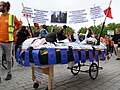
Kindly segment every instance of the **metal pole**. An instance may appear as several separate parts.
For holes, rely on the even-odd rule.
[[[23,11],[24,9],[25,14],[28,24],[30,31],[32,35],[32,37],[34,37],[30,24],[28,18],[27,13],[23,4],[22,2]]]
[[[93,23],[94,21],[94,25],[95,27],[95,22],[96,20],[94,18]]]
[[[109,12],[109,10],[107,10],[106,15],[104,21],[102,25],[102,27],[99,37],[97,44],[98,45],[100,45],[100,38],[102,34],[104,27],[107,16]],[[110,7],[112,0],[110,0],[109,7]]]
[[[95,18],[95,16],[93,21],[94,23],[94,27],[95,25],[95,20],[96,22]],[[95,5],[94,3],[94,7],[95,9]]]

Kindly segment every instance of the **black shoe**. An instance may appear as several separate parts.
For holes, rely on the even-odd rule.
[[[120,58],[115,59],[118,60],[120,60]]]
[[[36,89],[39,87],[39,83],[34,83],[33,87]]]
[[[67,69],[71,69],[71,67],[67,67]]]
[[[7,74],[6,78],[4,79],[6,80],[10,80],[12,78],[12,74]]]

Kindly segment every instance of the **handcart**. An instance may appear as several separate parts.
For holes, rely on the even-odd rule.
[[[99,54],[103,55],[102,56],[102,59],[105,60],[106,48],[100,49],[99,49],[96,47],[90,46],[92,45],[87,46],[88,49],[87,50],[85,46],[84,50],[83,48],[80,48],[86,45],[75,44],[77,43],[67,45],[64,43],[57,43],[55,46],[54,43],[50,43],[46,44],[46,42],[42,47],[42,44],[39,48],[39,49],[32,47],[34,46],[29,46],[26,50],[18,49],[17,56],[20,57],[15,60],[17,60],[23,64],[25,66],[31,66],[31,63],[34,64],[34,67],[39,67],[44,71],[42,72],[46,74],[49,76],[48,83],[48,90],[53,90],[54,86],[54,65],[59,64],[67,64],[71,62],[74,62],[74,65],[70,68],[71,72],[73,75],[77,75],[81,70],[82,72],[81,67],[84,66],[85,66],[86,59],[90,59],[90,63],[91,63],[89,66],[89,70],[88,70],[84,72],[89,72],[89,75],[91,79],[95,80],[97,78],[99,69]],[[34,81],[35,77],[34,72],[34,68],[32,67],[33,71],[32,74],[32,78]],[[38,88],[39,86],[39,84],[35,83],[33,84],[34,88]],[[42,66],[46,66],[47,64],[47,67],[43,68],[41,68]],[[34,38],[33,41],[35,41]],[[30,43],[32,42],[33,43],[31,40]],[[99,45],[98,47],[100,47]],[[27,43],[28,45],[28,42]]]

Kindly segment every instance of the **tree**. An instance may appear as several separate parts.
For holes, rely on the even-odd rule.
[[[85,34],[87,30],[87,28],[85,27],[80,29],[79,28],[78,34],[82,33]]]
[[[103,37],[107,34],[107,30],[115,30],[116,28],[120,28],[120,23],[116,24],[117,23],[110,23],[107,25],[105,25],[102,33],[102,37]],[[96,35],[100,34],[102,28],[102,24],[101,24],[97,26],[92,26],[88,27],[91,28]],[[79,29],[78,33],[86,33],[87,28],[85,27],[81,27],[83,28]]]

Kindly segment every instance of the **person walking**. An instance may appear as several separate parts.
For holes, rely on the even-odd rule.
[[[16,17],[16,16],[13,15],[9,13],[10,7],[10,3],[8,2],[1,1],[0,4],[0,11],[2,14],[0,16],[0,81],[1,83],[2,75],[2,57],[3,51],[6,55],[6,58],[8,66],[7,65],[8,72],[6,77],[5,80],[10,80],[12,77],[11,71],[12,65],[11,66],[12,56],[12,50],[14,38],[13,32],[14,34],[15,28],[13,28],[17,26],[16,30],[21,27],[21,24]]]
[[[116,55],[118,56],[118,39],[120,39],[120,28],[116,28],[115,31],[115,33],[112,39],[114,42],[114,46]],[[120,60],[120,57],[119,57],[115,60]]]
[[[106,35],[105,34],[104,41],[104,42],[107,48],[107,53],[108,55],[110,51],[109,44],[110,46],[109,41],[109,37]]]
[[[27,26],[22,26],[22,28],[18,31],[17,36],[17,41],[15,47],[15,55],[16,57],[16,52],[19,47],[20,46],[21,46],[24,41],[28,38],[29,38],[30,34],[27,28],[25,27]]]
[[[42,26],[39,33],[39,37],[42,38],[46,38],[44,37],[48,34],[47,27],[46,25],[42,25]]]
[[[109,46],[111,57],[113,52],[114,46],[114,41],[113,41],[111,36],[109,42]]]
[[[116,59],[119,60],[120,60],[120,38],[116,41],[118,41],[117,53],[118,58]]]

